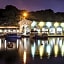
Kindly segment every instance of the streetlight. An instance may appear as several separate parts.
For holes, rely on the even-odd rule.
[[[26,13],[25,11],[23,14],[23,19],[25,19],[28,15],[27,11]]]

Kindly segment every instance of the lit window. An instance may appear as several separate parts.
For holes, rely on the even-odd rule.
[[[52,26],[49,30],[50,35],[51,34],[54,34],[55,32],[55,28],[53,27]]]
[[[6,28],[4,31],[5,32],[7,32]]]
[[[43,32],[47,33],[48,31],[48,29],[45,25],[42,29],[42,33]]]
[[[13,30],[13,32],[16,32],[16,30]]]
[[[33,21],[31,25],[31,27],[33,27],[37,25],[37,22],[35,21]]]
[[[64,23],[62,21],[61,26],[62,27],[64,27]]]
[[[59,34],[60,33],[61,35],[62,31],[62,28],[61,27],[57,27],[57,33]]]
[[[9,30],[8,28],[8,32],[11,32],[10,28]]]
[[[39,24],[37,24],[41,27],[43,27],[45,23],[43,22],[39,22]]]
[[[3,32],[2,28],[1,30],[0,28],[0,32]]]
[[[58,21],[57,23],[56,21],[54,24],[54,27],[58,27],[59,25]]]
[[[49,27],[53,26],[52,25],[52,22],[46,22],[46,26]]]

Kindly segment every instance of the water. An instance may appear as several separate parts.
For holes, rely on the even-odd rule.
[[[8,42],[3,38],[0,38],[0,64],[63,64],[64,62],[64,38],[62,37],[56,37],[54,38],[55,37],[49,38],[47,39],[49,40],[38,40],[34,39],[36,40],[28,38],[24,38],[20,39],[15,42],[10,42],[15,44],[12,45],[14,45],[13,48],[12,50],[12,48],[8,48],[7,45]]]

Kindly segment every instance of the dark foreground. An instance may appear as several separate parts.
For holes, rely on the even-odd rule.
[[[13,50],[15,51],[0,51],[0,64],[23,64],[23,60],[21,59],[20,58],[17,50]],[[30,59],[28,59],[26,64],[64,64],[64,57],[59,56],[55,58],[55,57],[52,56],[52,57],[48,59],[49,58],[45,57],[43,59],[39,59],[41,58],[37,55],[37,57],[36,55],[34,59],[33,60],[31,56],[28,58]]]

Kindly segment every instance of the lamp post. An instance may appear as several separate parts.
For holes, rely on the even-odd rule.
[[[26,26],[27,28],[26,22],[26,18],[28,15],[27,11],[26,13],[25,11],[23,14],[23,21],[25,22],[24,27],[24,31],[23,35],[26,35]]]
[[[27,17],[28,13],[26,12],[24,12],[23,15],[23,19],[25,19]]]

